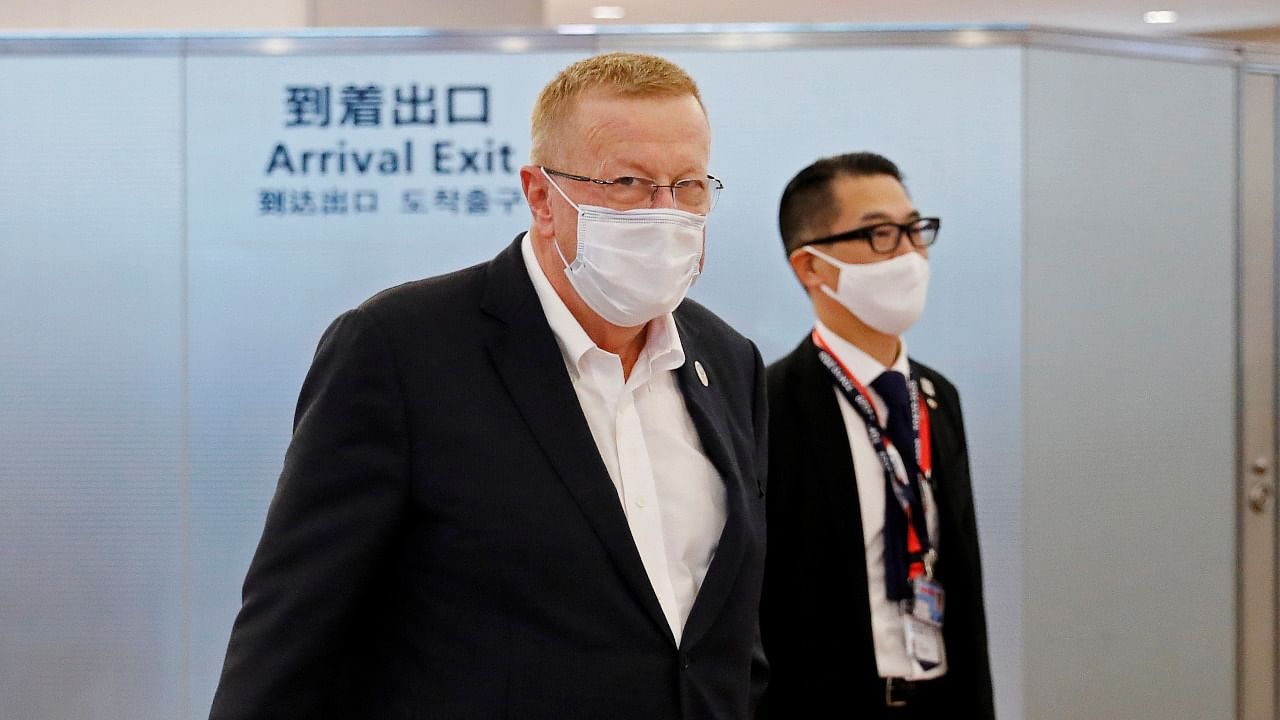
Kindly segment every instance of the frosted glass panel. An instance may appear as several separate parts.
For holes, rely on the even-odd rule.
[[[1233,69],[1031,50],[1028,65],[1025,434],[1025,639],[1027,716],[1033,718],[1226,719],[1234,716],[1234,572],[1235,325],[1234,320],[1235,115]]]
[[[0,718],[179,718],[185,687],[182,347],[183,288],[180,59],[70,56],[0,60],[0,303]]]

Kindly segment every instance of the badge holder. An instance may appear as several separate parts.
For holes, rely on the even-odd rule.
[[[942,661],[942,625],[944,613],[944,593],[942,585],[933,578],[933,566],[936,561],[936,551],[930,548],[924,560],[925,572],[912,581],[913,599],[903,602],[903,613],[907,653],[926,671],[937,667]]]

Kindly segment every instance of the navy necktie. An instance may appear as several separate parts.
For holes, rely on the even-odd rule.
[[[871,387],[884,402],[888,410],[888,416],[885,431],[900,455],[909,473],[917,469],[917,460],[915,454],[915,434],[912,428],[910,397],[906,379],[901,373],[893,370],[886,370],[872,381]]]
[[[915,447],[915,434],[912,428],[910,398],[906,379],[899,371],[887,370],[871,381],[871,387],[885,403],[888,411],[885,433],[901,457],[909,479],[918,469]],[[912,597],[909,579],[911,561],[908,550],[908,521],[895,489],[886,477],[885,528],[885,549],[886,589],[890,600],[902,600]],[[913,511],[922,507],[913,496],[912,487],[902,488],[912,500]],[[917,489],[919,484],[911,483]]]

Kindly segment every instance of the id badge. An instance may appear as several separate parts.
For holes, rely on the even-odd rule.
[[[921,620],[913,614],[906,614],[904,618],[906,648],[909,655],[926,671],[935,668],[941,663],[942,655],[942,648],[941,627]]]
[[[913,580],[914,601],[912,605],[912,616],[920,621],[936,627],[942,627],[944,612],[944,592],[942,586],[935,580],[923,575]]]

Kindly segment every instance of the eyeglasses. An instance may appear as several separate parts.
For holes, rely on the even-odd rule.
[[[547,174],[576,181],[593,183],[603,188],[606,201],[612,206],[622,209],[633,209],[651,206],[659,189],[668,189],[676,208],[704,215],[711,210],[724,186],[723,181],[708,174],[704,179],[697,178],[683,179],[668,185],[660,184],[650,178],[624,176],[608,179],[601,179],[567,173],[542,167]]]
[[[921,219],[902,224],[887,222],[864,227],[813,240],[803,243],[802,247],[807,245],[849,240],[860,240],[867,241],[875,253],[888,254],[895,252],[904,234],[909,238],[911,245],[917,248],[926,248],[932,246],[936,241],[941,222],[940,218],[919,218]]]

